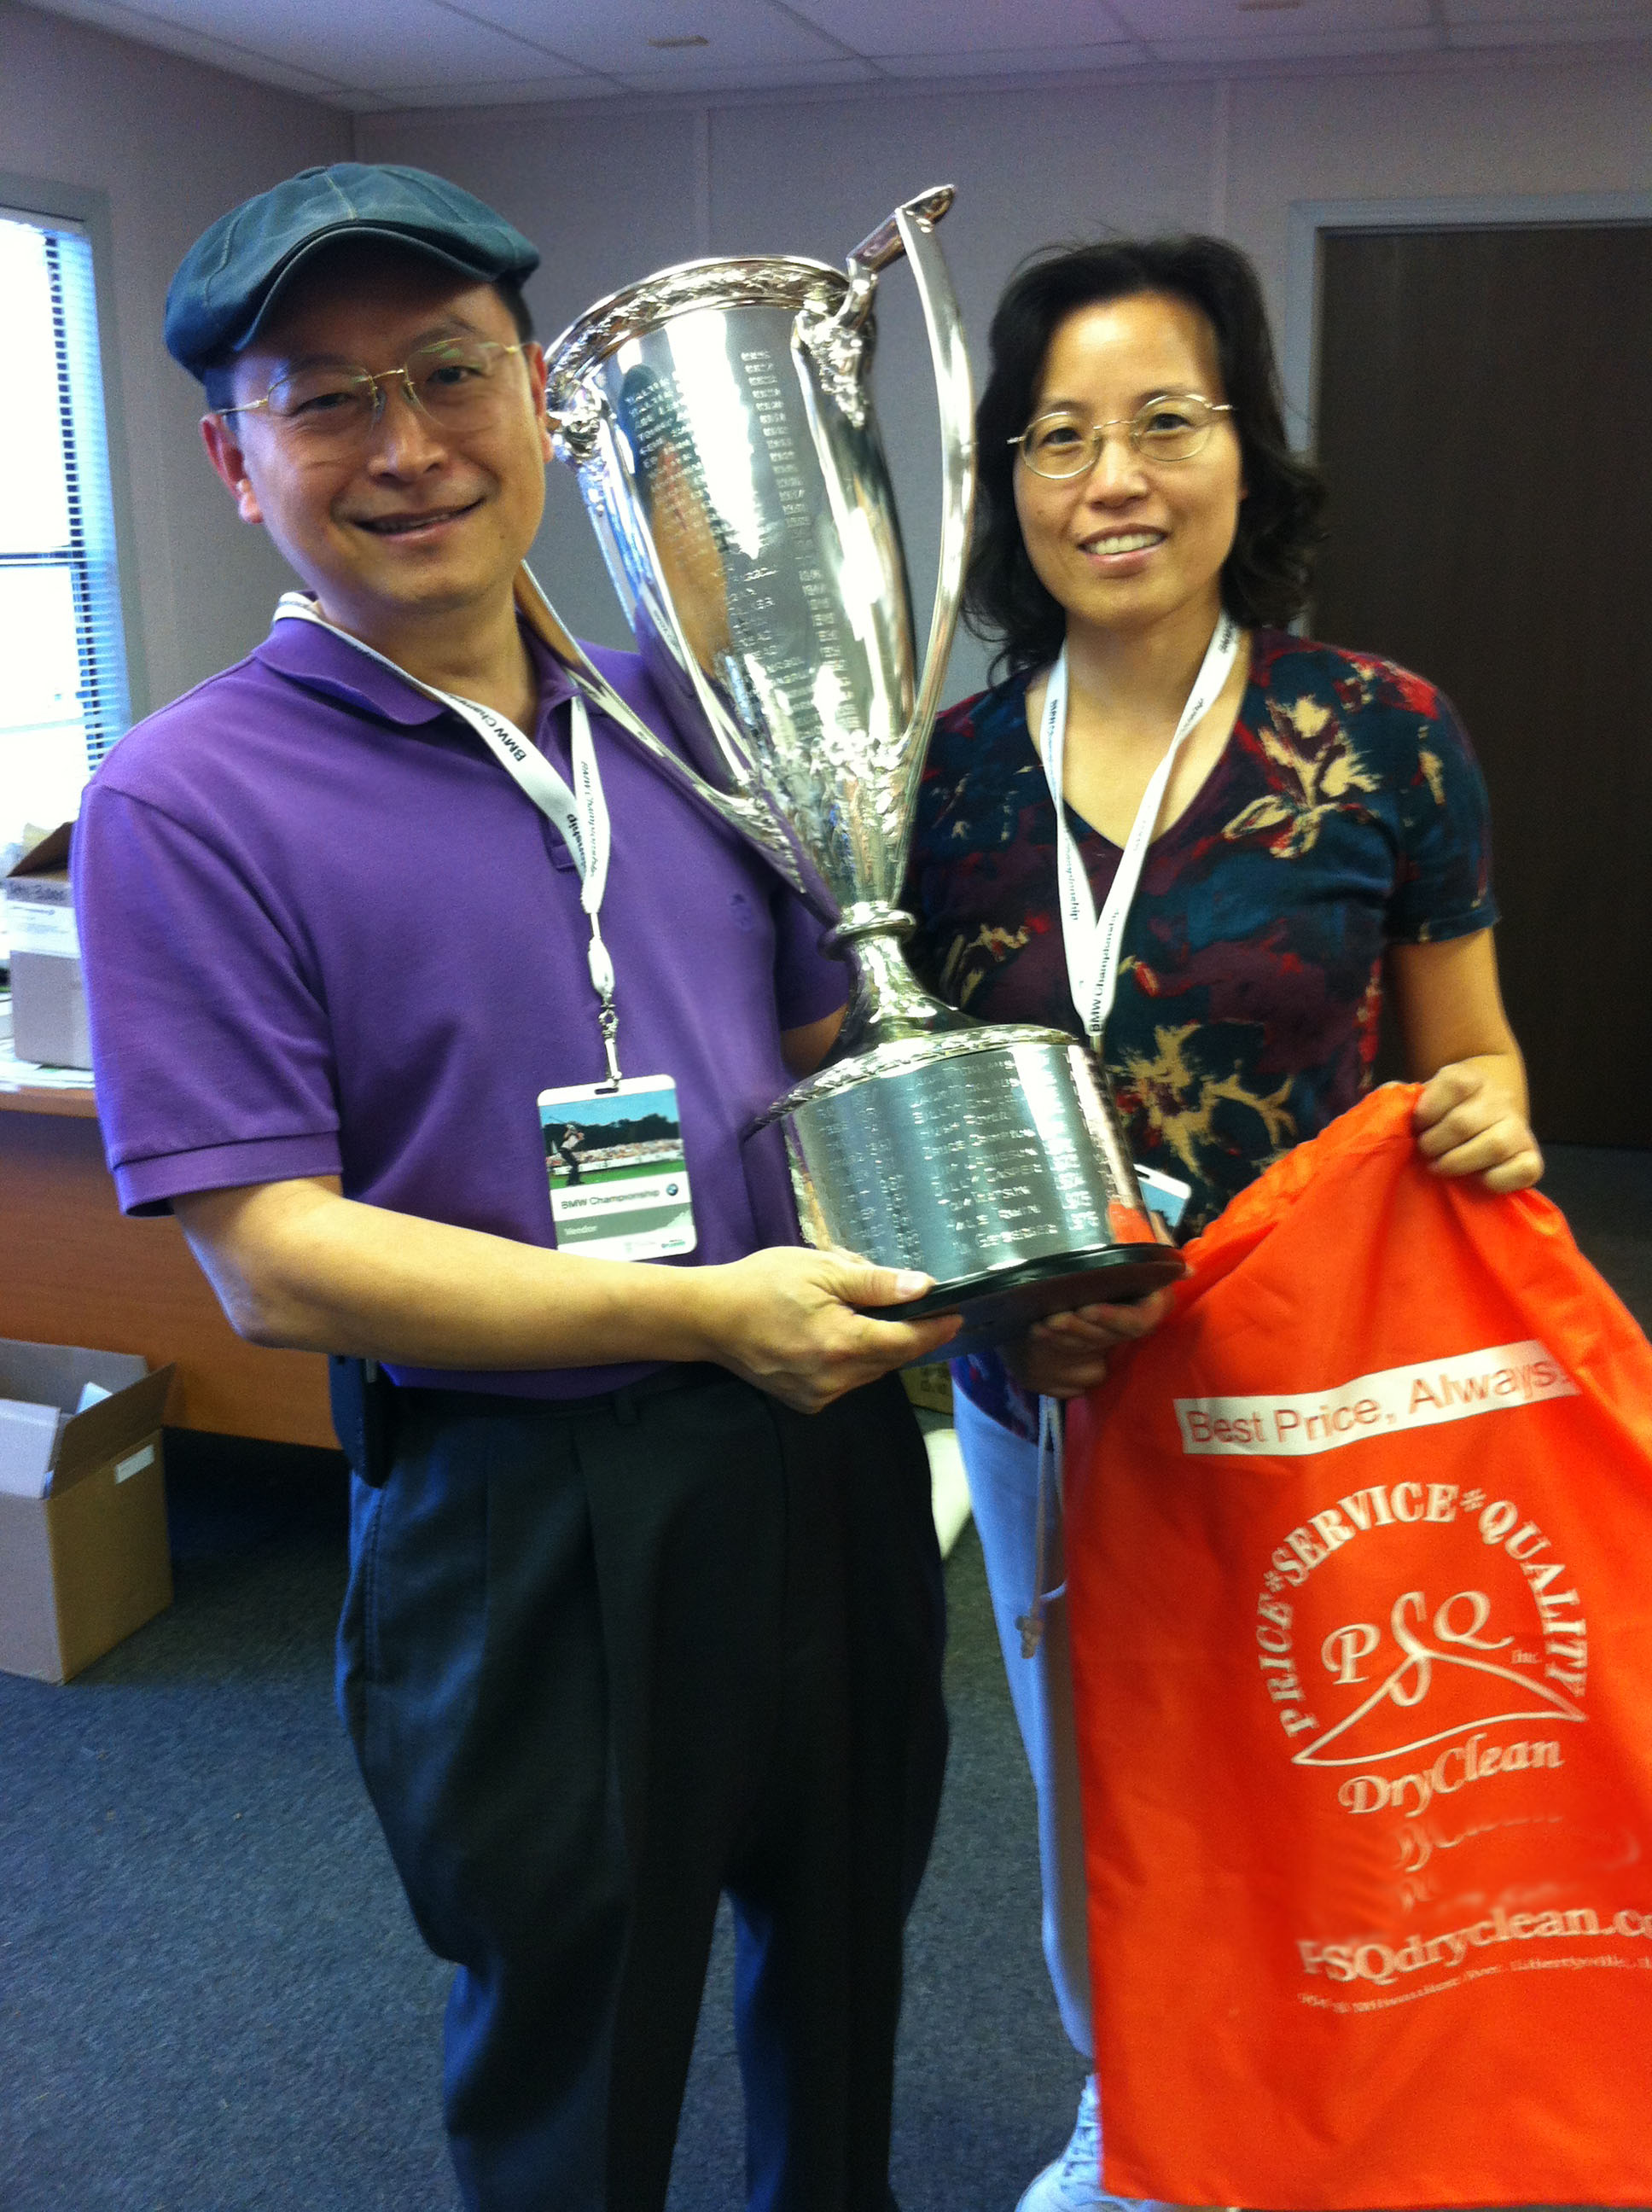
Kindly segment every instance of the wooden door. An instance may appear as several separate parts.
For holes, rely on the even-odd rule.
[[[1467,724],[1490,786],[1503,994],[1530,1067],[1535,1127],[1549,1141],[1645,1147],[1652,1140],[1652,224],[1327,234],[1323,238],[1316,451],[1330,483],[1329,530],[1311,622],[1315,635],[1390,656],[1442,684]]]

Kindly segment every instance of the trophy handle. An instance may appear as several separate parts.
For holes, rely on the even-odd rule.
[[[875,275],[909,250],[900,221],[902,214],[932,225],[940,220],[950,209],[956,197],[956,187],[949,185],[930,188],[903,204],[872,233],[847,256],[849,264]]]
[[[952,205],[956,188],[944,185],[923,192],[897,209],[852,252],[847,262],[852,285],[904,255],[911,266],[921,302],[936,383],[942,444],[942,516],[937,585],[922,674],[914,713],[900,742],[914,749],[904,810],[910,812],[957,625],[969,547],[975,482],[974,398],[962,315],[945,262],[933,235],[934,226]]]
[[[513,592],[520,616],[588,701],[624,729],[671,778],[756,845],[791,887],[813,905],[818,896],[799,863],[798,851],[768,807],[742,793],[721,791],[701,775],[658,736],[604,678],[563,623],[525,561],[518,569]]]

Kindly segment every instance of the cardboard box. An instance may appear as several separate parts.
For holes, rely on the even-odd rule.
[[[6,933],[9,940],[13,1004],[13,1048],[18,1059],[46,1065],[90,1068],[91,1058],[77,932],[68,871],[72,825],[64,824],[26,852],[4,880]]]
[[[0,1669],[58,1683],[67,1680],[170,1604],[173,1595],[160,1431],[173,1366],[151,1373],[140,1356],[0,1339]],[[89,1383],[109,1394],[77,1411]]]

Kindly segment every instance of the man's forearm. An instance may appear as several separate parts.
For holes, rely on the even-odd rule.
[[[693,1284],[685,1271],[587,1259],[345,1200],[328,1182],[317,1180],[201,1194],[175,1202],[190,1242],[238,1333],[259,1344],[367,1357],[413,1367],[498,1370],[592,1365],[642,1359],[677,1360],[710,1357],[701,1317],[711,1285]]]
[[[807,1413],[908,1361],[933,1354],[957,1329],[956,1316],[903,1322],[898,1308],[931,1287],[929,1278],[836,1253],[781,1246],[726,1264],[687,1267],[593,1260],[346,1200],[328,1178],[185,1196],[173,1200],[191,1243],[237,1332],[259,1344],[374,1358],[398,1367],[489,1371],[594,1367],[635,1362],[712,1361]]]

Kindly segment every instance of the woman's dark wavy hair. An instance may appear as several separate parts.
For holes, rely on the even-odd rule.
[[[1259,280],[1248,257],[1220,238],[1195,235],[1150,240],[1108,240],[1047,249],[1015,275],[999,304],[990,331],[992,372],[976,415],[980,470],[976,516],[964,592],[963,618],[975,635],[998,645],[994,674],[1054,662],[1064,640],[1066,613],[1036,576],[1023,544],[1013,497],[1014,440],[1030,421],[1044,362],[1056,329],[1068,315],[1085,307],[1143,293],[1168,294],[1200,309],[1213,329],[1224,391],[1240,439],[1246,496],[1240,504],[1236,540],[1221,573],[1222,603],[1244,625],[1285,626],[1301,610],[1309,592],[1325,490],[1317,471],[1292,454],[1287,441],[1278,373]]]

